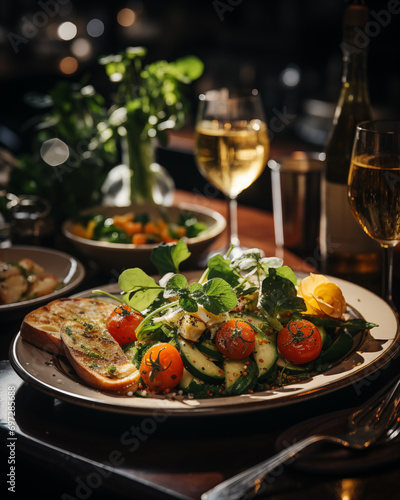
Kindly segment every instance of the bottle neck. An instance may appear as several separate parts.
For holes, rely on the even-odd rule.
[[[343,39],[341,46],[343,57],[343,71],[342,82],[367,82],[367,53],[370,40],[365,31],[365,27],[369,18],[369,11],[365,6],[363,1],[353,0],[345,10],[343,30]]]
[[[367,71],[367,51],[364,49],[361,50],[353,46],[351,47],[347,47],[343,49],[343,63],[342,84],[347,86],[356,88],[360,98],[369,103],[369,99]]]

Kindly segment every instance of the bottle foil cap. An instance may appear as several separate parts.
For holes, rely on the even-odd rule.
[[[363,27],[368,23],[369,17],[369,9],[364,5],[354,5],[350,4],[345,8],[344,19],[344,27],[354,27],[356,26]]]

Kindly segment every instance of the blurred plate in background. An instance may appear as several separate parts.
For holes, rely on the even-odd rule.
[[[59,297],[67,296],[83,281],[85,274],[84,266],[75,258],[65,253],[40,247],[30,246],[12,246],[0,249],[0,260],[4,262],[17,262],[22,259],[28,258],[43,268],[46,274],[53,274],[63,286],[51,293],[40,297],[10,304],[0,305],[0,321],[8,321],[20,316],[21,318],[30,311]]]

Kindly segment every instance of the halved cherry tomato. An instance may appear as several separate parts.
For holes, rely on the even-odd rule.
[[[220,352],[229,358],[234,359],[242,359],[250,355],[254,349],[255,343],[255,333],[252,327],[247,323],[239,319],[233,319],[221,326],[221,327],[217,332],[215,339],[216,346]]]
[[[286,326],[278,333],[277,344],[279,350],[284,358],[288,361],[295,364],[303,364],[312,361],[318,357],[322,348],[322,342],[320,333],[317,327],[312,323],[306,320],[293,320],[288,322]]]
[[[135,341],[136,337],[135,330],[144,317],[141,314],[133,310],[130,306],[124,304],[116,307],[109,317],[106,323],[106,328],[116,341],[121,345]]]
[[[178,385],[182,378],[183,372],[183,363],[180,355],[177,349],[169,343],[158,343],[148,349],[142,359],[140,370],[141,377],[147,388],[158,393],[162,391],[166,392]]]

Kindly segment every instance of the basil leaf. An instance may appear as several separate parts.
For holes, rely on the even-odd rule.
[[[161,275],[164,275],[170,272],[177,273],[179,270],[179,265],[190,257],[191,254],[184,240],[180,239],[177,243],[173,245],[164,243],[161,243],[151,251],[151,260]]]

